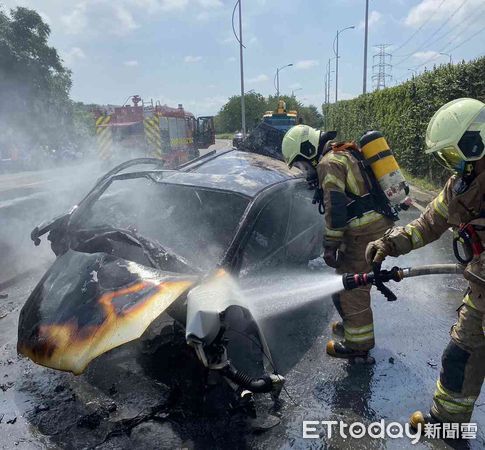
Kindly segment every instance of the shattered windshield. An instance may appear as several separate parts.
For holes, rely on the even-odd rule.
[[[79,219],[78,229],[112,228],[129,230],[182,257],[193,267],[207,270],[215,266],[228,246],[249,200],[241,195],[187,186],[164,184],[143,178],[129,180],[115,181],[100,197],[85,217]]]

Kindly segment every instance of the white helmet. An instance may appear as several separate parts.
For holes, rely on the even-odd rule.
[[[450,102],[441,107],[433,116],[427,128],[426,137],[427,153],[433,153],[441,164],[450,169],[457,171],[462,171],[466,162],[480,160],[485,154],[485,104],[480,101],[469,98],[462,98]]]

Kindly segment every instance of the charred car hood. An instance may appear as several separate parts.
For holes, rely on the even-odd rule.
[[[80,374],[93,359],[110,350],[140,337],[153,321],[197,283],[199,277],[156,270],[104,253],[87,254],[70,250],[55,261],[31,294],[21,311],[18,332],[18,351],[37,363],[48,367]]]

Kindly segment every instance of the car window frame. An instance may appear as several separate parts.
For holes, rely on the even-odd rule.
[[[293,178],[295,179],[284,180],[267,187],[258,193],[249,204],[245,211],[231,243],[222,258],[219,266],[227,270],[236,276],[239,276],[241,270],[242,254],[260,215],[264,210],[267,205],[272,199],[273,195],[289,190],[296,184],[301,182],[302,178]],[[284,239],[286,244],[289,222],[287,219]],[[292,207],[290,203],[289,210]]]

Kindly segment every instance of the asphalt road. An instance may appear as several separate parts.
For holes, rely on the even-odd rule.
[[[302,438],[302,421],[307,420],[331,420],[369,423],[381,420],[405,423],[413,410],[428,408],[439,371],[441,354],[449,339],[449,330],[455,319],[465,285],[455,277],[445,276],[407,280],[393,286],[400,300],[391,303],[375,292],[373,298],[376,332],[375,365],[353,365],[327,357],[324,350],[326,341],[331,338],[328,326],[337,316],[328,298],[292,308],[294,293],[285,294],[285,283],[281,283],[282,301],[264,308],[262,325],[278,368],[286,377],[289,396],[283,391],[281,404],[275,413],[268,398],[257,399],[258,419],[253,425],[219,411],[201,409],[201,403],[187,394],[192,384],[184,384],[185,392],[175,392],[167,387],[167,376],[197,373],[189,359],[169,347],[154,356],[140,356],[142,347],[137,344],[122,347],[95,361],[84,375],[77,377],[37,366],[16,354],[16,329],[20,308],[52,259],[47,246],[33,247],[28,238],[32,225],[63,211],[79,199],[99,173],[91,164],[81,168],[4,176],[0,180],[0,242],[8,252],[0,251],[0,274],[7,274],[11,281],[0,289],[9,296],[0,302],[0,448],[88,448],[111,449],[138,448],[149,449],[172,448],[349,448],[410,448],[409,438],[378,440],[367,438],[356,440],[333,436],[330,440],[321,427],[321,438],[309,440]],[[436,262],[452,262],[450,236],[445,236],[441,241],[390,263],[405,266]],[[485,392],[481,394],[473,418],[479,427],[478,439],[469,442],[469,448],[480,449],[485,447]],[[451,449],[444,441],[426,439],[415,448]],[[402,217],[407,222],[418,215],[414,209]],[[278,425],[263,432],[259,429],[279,421]]]

